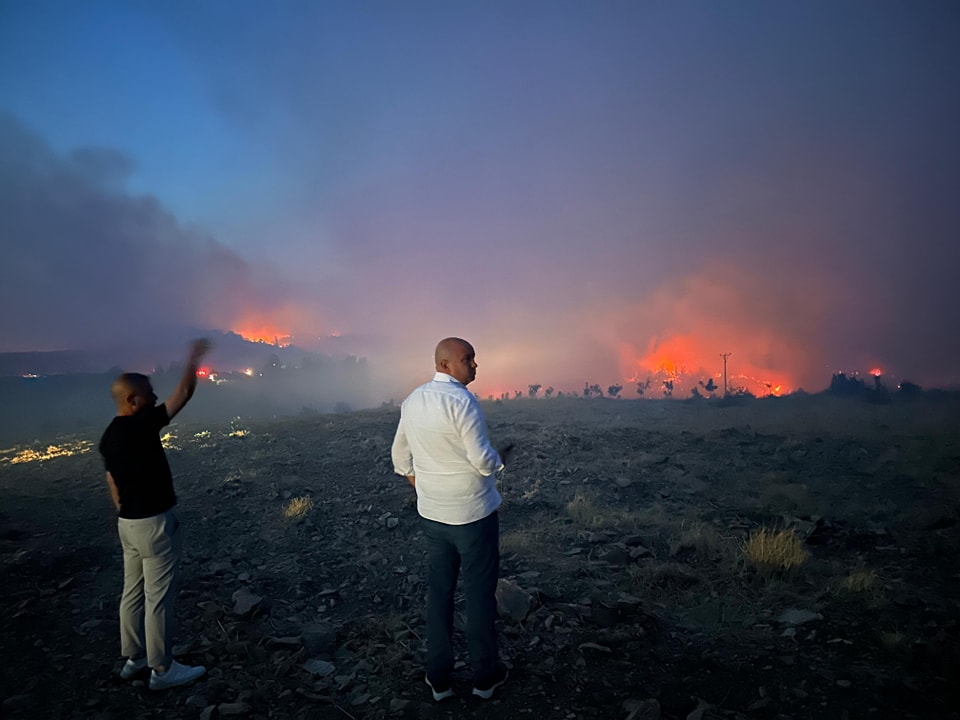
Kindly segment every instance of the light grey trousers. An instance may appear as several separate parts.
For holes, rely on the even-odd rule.
[[[173,509],[159,515],[142,519],[118,518],[118,531],[123,550],[124,584],[120,604],[121,651],[126,657],[134,659],[146,657],[149,666],[169,668],[172,657],[173,639],[176,625],[175,606],[180,567],[181,545],[180,523]]]

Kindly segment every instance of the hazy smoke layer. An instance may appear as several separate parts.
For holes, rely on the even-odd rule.
[[[113,149],[85,147],[63,157],[9,115],[0,115],[0,232],[4,245],[0,276],[0,351],[64,349],[146,344],[158,333],[189,326],[231,328],[250,308],[273,317],[276,322],[306,314],[269,267],[253,267],[237,253],[201,231],[181,225],[156,198],[126,194],[125,183],[134,162]]]
[[[5,16],[0,69],[15,111],[44,133],[42,140],[9,116],[0,121],[1,351],[131,342],[167,327],[215,327],[265,339],[292,334],[297,345],[369,357],[370,381],[381,395],[399,397],[430,374],[435,341],[454,334],[473,340],[481,363],[475,390],[483,396],[526,390],[529,383],[566,390],[622,383],[624,397],[635,396],[633,382],[675,380],[683,395],[717,377],[727,356],[731,383],[755,392],[823,389],[834,372],[881,372],[928,386],[959,382],[960,212],[960,51],[957,10],[949,3],[744,4],[542,3],[438,4],[275,3],[268,8],[180,2],[66,7],[57,26],[23,3]],[[83,118],[88,134],[103,128],[99,113],[112,120],[99,148],[64,151],[78,134],[58,117]],[[37,38],[43,36],[49,62],[31,64]],[[89,27],[101,28],[94,55]],[[158,199],[129,191],[148,186]],[[50,88],[77,88],[75,93],[38,92]]]

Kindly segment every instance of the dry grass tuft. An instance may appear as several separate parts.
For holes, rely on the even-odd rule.
[[[801,540],[794,529],[775,530],[763,528],[751,534],[743,544],[741,550],[745,559],[754,566],[763,574],[781,571],[791,571],[803,565],[809,557],[809,553],[805,549]]]
[[[710,582],[706,577],[688,566],[679,563],[667,562],[662,564],[652,565],[648,564],[631,566],[626,570],[630,580],[629,591],[643,597],[655,598],[661,600],[668,599],[677,602],[695,588],[710,587]]]
[[[703,559],[710,559],[720,555],[722,547],[722,539],[712,526],[699,522],[695,522],[691,526],[683,528],[679,538],[670,544],[670,555],[674,557],[688,551],[692,552],[696,557]]]
[[[894,629],[879,633],[879,640],[882,647],[889,652],[895,654],[900,654],[907,651],[912,643],[910,639],[901,629]]]
[[[614,528],[631,530],[636,528],[638,524],[636,518],[631,512],[599,507],[593,499],[581,493],[577,493],[573,499],[567,505],[567,512],[577,525],[584,528],[598,529]]]
[[[854,570],[845,578],[842,581],[839,586],[842,591],[855,594],[875,592],[878,588],[879,578],[875,571],[860,567]]]
[[[291,499],[285,506],[283,512],[284,517],[288,519],[294,519],[299,520],[306,516],[309,511],[314,507],[314,503],[312,499],[304,496]]]
[[[869,605],[880,605],[885,603],[885,598],[880,578],[874,570],[858,566],[836,584],[834,592],[839,595],[857,599],[865,602]]]
[[[555,548],[555,544],[546,541],[542,534],[531,530],[517,530],[504,533],[500,536],[500,547],[501,553],[514,553],[521,556],[534,557],[549,550]]]

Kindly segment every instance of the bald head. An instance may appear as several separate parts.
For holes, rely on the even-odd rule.
[[[152,407],[157,399],[155,395],[149,377],[139,373],[123,373],[114,380],[111,386],[111,395],[116,405],[118,415],[130,415],[148,406]]]
[[[464,339],[453,337],[448,337],[439,342],[435,351],[435,364],[437,372],[442,372],[451,376],[466,386],[475,379],[477,365],[473,346]]]

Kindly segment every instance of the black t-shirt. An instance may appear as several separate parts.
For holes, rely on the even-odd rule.
[[[159,431],[170,422],[165,405],[161,404],[131,415],[115,417],[105,431],[100,441],[99,450],[104,459],[106,470],[111,474],[118,489],[120,504],[119,517],[134,519],[152,517],[168,510],[176,504],[171,472],[160,438]]]

